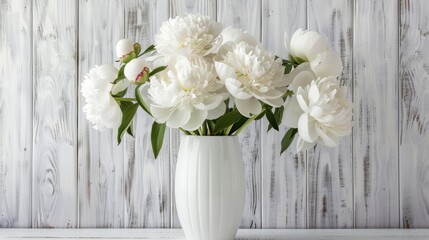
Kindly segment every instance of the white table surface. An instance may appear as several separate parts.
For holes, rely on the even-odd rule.
[[[269,229],[260,230],[250,229],[240,229],[237,235],[237,239],[298,239],[302,240],[309,239],[337,240],[342,239],[373,239],[377,240],[382,239],[422,239],[429,240],[429,229],[416,229],[412,230],[400,229],[341,229],[334,230],[328,229],[316,229],[318,230],[307,229],[269,230]],[[184,235],[182,229],[0,229],[0,239],[92,239],[90,240],[98,239],[184,239]]]

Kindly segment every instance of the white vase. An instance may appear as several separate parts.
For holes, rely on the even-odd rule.
[[[240,144],[237,137],[233,136],[182,136],[178,156],[176,168],[175,187],[175,194],[178,216],[187,240],[233,240],[238,229],[243,212],[244,202],[244,179],[243,164]]]

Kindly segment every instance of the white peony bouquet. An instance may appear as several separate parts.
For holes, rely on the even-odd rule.
[[[161,148],[166,127],[181,129],[184,134],[209,136],[224,135],[236,135],[243,131],[252,121],[265,117],[269,122],[268,130],[273,129],[278,130],[281,123],[291,128],[283,136],[281,153],[288,148],[296,135],[297,139],[297,151],[304,150],[312,147],[317,143],[331,147],[339,144],[339,138],[351,133],[352,105],[346,94],[347,89],[339,84],[338,77],[342,71],[341,57],[330,49],[327,39],[315,32],[300,29],[295,32],[290,40],[285,34],[285,45],[289,53],[289,60],[282,59],[267,50],[251,35],[238,29],[223,26],[206,16],[196,15],[185,15],[165,21],[156,35],[154,44],[142,52],[140,44],[128,39],[122,39],[115,45],[120,69],[111,65],[95,66],[85,77],[81,90],[86,102],[83,110],[95,129],[118,128],[118,144],[126,132],[132,135],[132,122],[137,110],[141,108],[155,120],[151,130],[151,139],[154,155],[157,156]]]

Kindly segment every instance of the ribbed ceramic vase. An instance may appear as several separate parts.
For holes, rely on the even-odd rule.
[[[234,239],[240,223],[243,212],[244,202],[244,179],[243,164],[240,144],[237,137],[233,136],[182,136],[177,160],[175,182],[175,194],[178,216],[187,240],[230,240]]]

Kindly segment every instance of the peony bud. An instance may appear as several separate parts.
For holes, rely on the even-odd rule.
[[[312,70],[318,77],[339,76],[341,73],[343,68],[341,60],[339,55],[336,53],[332,51],[328,51],[326,52],[320,53],[311,61],[310,62],[310,66]]]
[[[313,60],[318,54],[324,52],[329,51],[329,43],[327,39],[314,31],[304,30],[300,28],[295,32],[290,40],[290,42],[286,34],[285,36],[285,44],[291,56],[300,60],[308,62]]]
[[[131,82],[141,84],[147,81],[149,76],[149,68],[146,66],[148,65],[146,61],[145,60],[141,58],[131,60],[125,67],[124,72],[125,77]]]
[[[122,61],[128,56],[135,51],[134,48],[134,41],[133,41],[129,39],[122,39],[118,41],[116,45],[116,54],[120,61]],[[131,60],[130,58],[129,60]]]
[[[136,58],[136,56],[135,52],[131,52],[130,54],[126,55],[121,59],[120,59],[123,63],[127,63]]]

